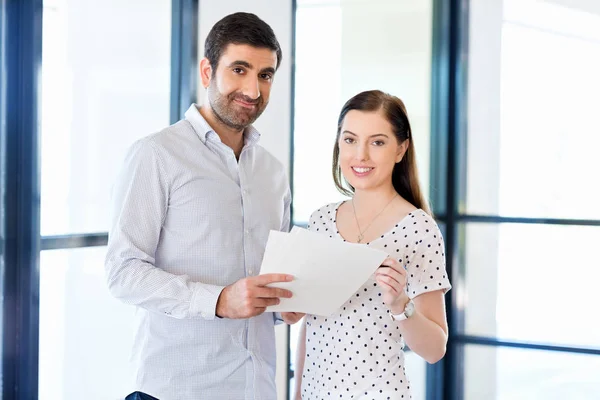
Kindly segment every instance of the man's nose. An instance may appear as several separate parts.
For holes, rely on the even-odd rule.
[[[260,96],[259,82],[257,77],[252,77],[248,76],[244,83],[243,91],[242,91],[244,95],[252,99],[253,100],[257,100]]]

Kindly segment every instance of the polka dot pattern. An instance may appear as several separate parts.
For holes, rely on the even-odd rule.
[[[396,323],[389,318],[388,311],[381,299],[382,295],[373,275],[338,311],[327,317],[306,315],[306,355],[302,377],[302,398],[311,400],[330,399],[355,399],[392,400],[412,398],[404,363],[404,341]],[[442,289],[445,293],[451,287],[446,275],[443,238],[434,220],[422,210],[416,210],[405,217],[388,232],[366,245],[383,250],[406,266],[408,275],[407,292],[411,299],[423,293]],[[335,220],[340,203],[326,205],[312,214],[308,229],[342,241]]]

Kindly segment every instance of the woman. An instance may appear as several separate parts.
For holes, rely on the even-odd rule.
[[[333,315],[326,317],[307,315],[301,331],[296,372],[298,399],[410,399],[410,385],[405,373],[403,348],[405,344],[430,363],[436,363],[445,353],[448,333],[443,294],[451,288],[445,269],[444,246],[440,231],[430,214],[419,187],[412,134],[404,105],[401,100],[380,91],[367,91],[354,96],[343,106],[338,122],[337,136],[333,154],[333,176],[337,188],[352,199],[340,203],[327,205],[314,212],[310,218],[309,229],[321,232],[340,240],[362,244],[384,250],[390,256],[369,280]]]

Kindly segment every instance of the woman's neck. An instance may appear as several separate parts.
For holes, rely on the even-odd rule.
[[[359,214],[370,214],[370,211],[376,210],[380,210],[390,202],[397,194],[397,193],[394,187],[390,185],[389,187],[380,188],[368,190],[356,190],[353,197],[354,206]]]

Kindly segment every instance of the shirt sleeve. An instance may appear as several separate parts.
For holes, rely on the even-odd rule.
[[[108,287],[112,295],[128,304],[135,305],[154,312],[158,312],[178,319],[197,318],[214,319],[217,300],[224,287],[192,281],[187,275],[175,275],[167,272],[155,265],[155,253],[158,245],[162,227],[167,212],[169,197],[169,180],[159,154],[154,143],[149,139],[144,139],[134,144],[128,154],[113,190],[112,221],[105,264],[105,270]]]
[[[445,293],[450,290],[451,285],[447,275],[445,261],[445,250],[443,238],[439,229],[433,218],[426,216],[420,228],[424,233],[417,242],[415,242],[407,257],[406,267],[408,276],[406,289],[408,296],[412,299],[424,293],[441,290]]]

